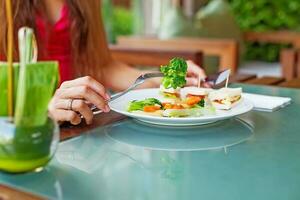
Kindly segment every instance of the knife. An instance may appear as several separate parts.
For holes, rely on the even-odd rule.
[[[229,76],[230,76],[231,70],[229,69],[225,70],[224,70],[214,74],[207,76],[204,80],[205,83],[209,83],[212,87],[218,86],[226,81]]]

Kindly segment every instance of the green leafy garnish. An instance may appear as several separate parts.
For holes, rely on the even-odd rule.
[[[179,87],[183,87],[186,83],[187,68],[187,64],[185,60],[181,58],[173,58],[169,63],[169,64],[165,66],[161,66],[160,70],[164,75],[164,77],[162,81],[162,85],[166,88],[173,88],[175,89]]]
[[[205,106],[205,100],[203,99],[201,99],[201,101],[193,106],[193,108],[204,108],[208,106]]]
[[[130,102],[128,107],[128,111],[130,112],[134,111],[143,110],[144,107],[147,106],[159,105],[162,106],[162,103],[157,99],[153,98],[150,98],[140,101],[135,100]]]
[[[205,100],[204,99],[200,99],[202,100],[197,104],[201,107],[204,107],[205,105]]]

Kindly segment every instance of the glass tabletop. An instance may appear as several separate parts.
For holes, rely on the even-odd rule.
[[[100,127],[76,138],[61,143],[53,161],[42,172],[17,175],[0,174],[0,182],[30,192],[52,199],[125,199],[136,200],[161,199],[165,200],[192,199],[274,199],[299,199],[300,172],[300,90],[256,86],[242,85],[246,92],[291,97],[293,101],[291,105],[272,113],[252,111],[238,118],[232,119],[201,127],[181,128],[171,128],[152,126],[127,119],[104,127]]]

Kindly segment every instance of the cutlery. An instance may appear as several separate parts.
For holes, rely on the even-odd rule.
[[[231,72],[231,70],[229,69],[225,70],[224,70],[220,72],[207,76],[204,80],[205,83],[209,83],[213,87],[217,86],[224,82],[229,76]]]
[[[111,98],[108,102],[114,101],[115,100],[126,94],[137,87],[142,84],[148,79],[160,77],[163,77],[163,73],[158,72],[156,73],[147,73],[142,75],[138,77],[134,83],[129,88],[122,92],[114,95]],[[213,87],[218,85],[222,83],[229,77],[230,73],[230,69],[229,69],[210,75],[203,79],[202,82],[208,83]],[[94,115],[101,113],[102,111],[97,108],[94,106],[92,106],[91,109],[92,110]]]
[[[130,91],[134,89],[145,82],[148,79],[160,77],[163,77],[163,74],[159,72],[155,73],[147,73],[142,75],[137,78],[134,84],[129,87],[129,88],[122,92],[112,96],[110,100],[108,101],[110,102],[126,94]]]
[[[152,78],[163,77],[163,74],[159,72],[155,73],[149,73],[143,74],[137,78],[135,82],[129,88],[122,92],[114,95],[111,98],[108,102],[110,102],[126,94],[137,87],[142,84],[148,79]],[[91,111],[92,109],[94,115],[101,113],[102,111],[98,109],[98,108],[93,105],[91,108]]]

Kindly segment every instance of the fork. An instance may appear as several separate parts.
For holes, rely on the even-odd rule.
[[[126,94],[137,87],[142,84],[148,79],[160,77],[163,77],[163,73],[158,72],[156,73],[149,73],[143,74],[137,78],[135,82],[129,88],[122,92],[114,95],[111,98],[108,102],[115,101],[113,100],[117,99]],[[91,109],[92,110],[94,115],[101,113],[102,111],[97,108],[98,107],[92,106]]]
[[[133,85],[132,84],[129,88],[122,92],[112,96],[112,97],[109,101],[109,102],[114,100],[126,94],[137,87],[142,84],[148,79],[160,77],[163,77],[163,73],[158,72],[156,73],[147,73],[142,75],[137,78]]]

